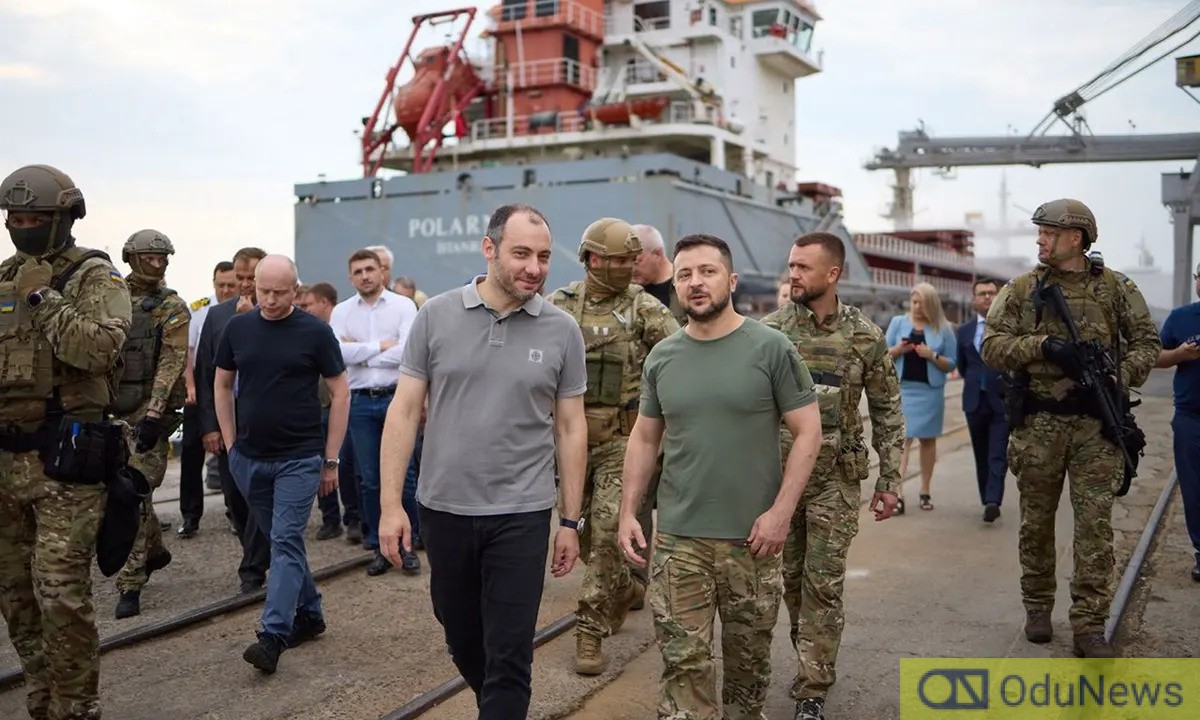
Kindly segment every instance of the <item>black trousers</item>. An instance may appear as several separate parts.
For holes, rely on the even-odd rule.
[[[182,438],[180,456],[180,509],[182,518],[194,520],[198,523],[204,513],[204,491],[203,471],[205,460],[205,452],[200,431],[197,405],[185,405],[183,411]]]
[[[265,582],[267,571],[270,565],[270,540],[260,529],[250,512],[246,497],[239,490],[230,471],[227,452],[222,451],[219,456],[219,470],[223,493],[243,550],[243,556],[238,569],[240,582],[261,584]]]
[[[485,516],[466,516],[432,510],[422,505],[419,509],[423,539],[431,572],[431,596],[435,617],[442,626],[453,661],[466,682],[476,694],[479,720],[519,720],[526,718],[530,702],[533,641],[546,570],[551,511]]]

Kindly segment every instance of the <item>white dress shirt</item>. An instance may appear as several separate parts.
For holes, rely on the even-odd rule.
[[[338,337],[346,366],[349,386],[351,390],[395,386],[399,376],[399,366],[407,337],[418,311],[414,302],[409,298],[385,289],[371,306],[358,294],[341,302],[334,308],[330,323],[334,333]],[[384,352],[380,347],[380,340],[397,340],[396,345]]]

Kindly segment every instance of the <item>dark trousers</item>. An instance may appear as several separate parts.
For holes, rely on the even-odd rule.
[[[1001,505],[1003,497],[1007,467],[1008,428],[1004,414],[994,410],[986,397],[982,397],[976,411],[967,414],[967,421],[974,454],[977,480],[981,503]]]
[[[479,720],[518,720],[526,718],[530,702],[533,640],[546,570],[551,511],[485,516],[465,516],[432,510],[422,505],[419,510],[431,577],[431,596],[435,617],[442,626],[455,666],[476,694]]]
[[[1186,526],[1196,553],[1200,555],[1200,416],[1177,410],[1172,420],[1175,465],[1184,511]]]
[[[227,453],[222,451],[219,457],[219,470],[223,494],[243,549],[243,555],[238,570],[240,582],[260,584],[265,582],[270,563],[270,540],[261,530],[249,510],[246,498],[238,487],[230,470]]]
[[[205,452],[200,431],[197,405],[187,405],[183,411],[182,438],[180,454],[180,509],[182,518],[194,520],[198,523],[203,514],[204,504],[204,488],[203,471],[205,460]]]
[[[354,451],[352,437],[348,429],[339,455],[340,461],[338,473],[339,477],[339,486],[337,492],[318,497],[317,501],[322,517],[322,522],[327,525],[345,524],[346,528],[361,524],[359,506],[359,484],[356,464],[354,458]],[[328,413],[323,413],[323,430],[328,433]]]

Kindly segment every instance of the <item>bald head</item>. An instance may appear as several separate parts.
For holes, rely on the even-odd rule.
[[[298,286],[298,273],[294,261],[284,255],[267,255],[258,264],[255,270],[255,286],[258,305],[263,317],[269,320],[278,320],[288,316],[292,310]]]

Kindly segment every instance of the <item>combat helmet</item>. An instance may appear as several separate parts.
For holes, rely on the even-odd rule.
[[[170,239],[164,234],[156,230],[150,229],[145,229],[136,232],[128,238],[122,249],[122,261],[131,264],[132,256],[142,254],[158,254],[173,255],[175,251]]]
[[[615,218],[602,218],[590,224],[585,230],[579,248],[579,260],[585,263],[588,253],[595,253],[603,257],[637,254],[643,250],[640,239],[629,223]]]
[[[1081,230],[1083,234],[1085,247],[1095,243],[1098,235],[1095,217],[1091,210],[1083,203],[1075,199],[1063,198],[1044,203],[1035,210],[1031,219],[1034,224],[1055,227]]]
[[[0,185],[0,210],[12,212],[40,212],[55,213],[66,212],[73,221],[85,217],[86,209],[83,194],[75,185],[71,178],[61,171],[48,165],[30,165],[21,168],[9,175]]]

